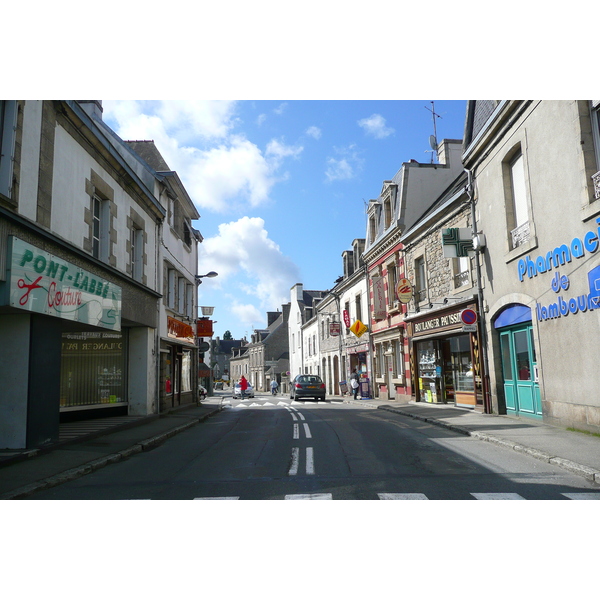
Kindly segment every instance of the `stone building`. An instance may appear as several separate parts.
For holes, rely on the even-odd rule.
[[[413,160],[405,162],[393,178],[384,182],[379,197],[370,201],[367,210],[368,223],[364,259],[369,279],[369,300],[371,324],[371,343],[373,366],[373,392],[376,397],[391,399],[398,398],[411,399],[413,385],[410,374],[409,350],[403,308],[398,296],[397,287],[400,280],[406,278],[401,236],[413,225],[462,171],[461,159],[462,140],[443,140],[438,146],[439,163],[424,164]],[[425,299],[424,289],[418,289],[414,291],[419,298]],[[420,286],[420,281],[412,281],[410,286]]]

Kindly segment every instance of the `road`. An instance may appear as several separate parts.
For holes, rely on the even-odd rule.
[[[32,495],[29,499],[144,499],[167,500],[181,499],[276,500],[395,500],[408,499],[431,500],[527,499],[600,499],[600,490],[584,479],[553,466],[504,448],[386,411],[340,402],[292,401],[288,398],[263,395],[244,401],[225,398],[225,409],[215,416],[169,439],[161,446],[57,487]]]

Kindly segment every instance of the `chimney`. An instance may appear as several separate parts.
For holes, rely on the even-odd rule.
[[[274,322],[278,319],[281,314],[278,310],[277,312],[267,312],[267,327],[268,327]]]

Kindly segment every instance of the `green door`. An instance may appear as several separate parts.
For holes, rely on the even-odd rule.
[[[535,349],[533,342],[532,327],[530,323],[500,330],[503,380],[507,414],[524,415],[542,417],[541,398],[538,384],[536,380],[537,367]]]

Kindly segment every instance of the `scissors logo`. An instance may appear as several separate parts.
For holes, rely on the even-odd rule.
[[[28,301],[30,293],[35,289],[43,287],[37,284],[43,278],[40,275],[32,284],[27,284],[24,279],[20,279],[17,284],[19,288],[27,290],[20,300],[20,305],[25,305]]]

